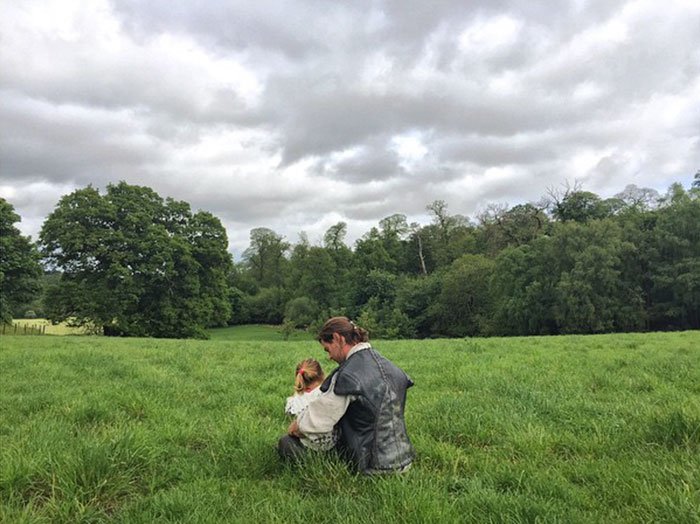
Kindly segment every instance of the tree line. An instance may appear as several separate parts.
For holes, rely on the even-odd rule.
[[[29,307],[54,321],[97,326],[107,334],[172,337],[204,336],[204,328],[228,324],[266,323],[313,330],[330,315],[347,314],[377,337],[391,338],[592,333],[700,328],[700,171],[688,189],[675,182],[665,194],[632,185],[607,200],[576,185],[549,191],[540,202],[505,206],[492,205],[472,220],[450,212],[445,201],[429,203],[430,224],[409,223],[402,213],[385,217],[351,246],[346,243],[347,225],[342,221],[327,229],[320,245],[312,245],[303,232],[294,244],[269,228],[254,228],[240,263],[231,261],[225,230],[217,218],[204,211],[193,213],[187,203],[162,198],[151,189],[122,183],[108,186],[104,195],[89,186],[64,196],[44,222],[37,245],[22,237],[12,224],[19,219],[7,201],[0,204],[3,245],[11,239],[18,245],[7,252],[24,254],[0,258],[3,321]],[[29,300],[41,288],[40,299]]]

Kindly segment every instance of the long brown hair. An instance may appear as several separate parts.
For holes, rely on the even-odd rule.
[[[346,317],[341,316],[337,317],[333,317],[326,321],[322,327],[317,337],[319,342],[332,342],[334,332],[340,334],[348,344],[356,344],[362,342],[368,342],[369,338],[369,333],[364,329],[356,325]]]
[[[323,381],[325,377],[320,364],[317,360],[310,358],[302,361],[297,364],[295,374],[294,391],[298,394],[302,393],[312,385]]]

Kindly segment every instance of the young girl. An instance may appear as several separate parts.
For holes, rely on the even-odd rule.
[[[295,394],[286,399],[285,413],[296,418],[300,415],[308,408],[309,404],[322,395],[320,386],[323,382],[325,377],[320,364],[316,359],[306,359],[298,363],[296,367],[294,386]],[[321,451],[325,451],[331,449],[335,446],[337,439],[337,434],[334,428],[332,433],[315,434],[304,436],[300,439],[301,443],[307,448]]]

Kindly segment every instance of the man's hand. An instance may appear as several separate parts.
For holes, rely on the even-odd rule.
[[[302,435],[299,431],[298,424],[296,420],[294,420],[290,425],[288,429],[288,434],[292,436],[299,437],[303,436]]]

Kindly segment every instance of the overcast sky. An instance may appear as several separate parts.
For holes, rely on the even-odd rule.
[[[449,213],[473,217],[490,203],[516,204],[539,200],[549,189],[577,179],[584,188],[608,198],[630,184],[664,191],[674,181],[688,186],[700,165],[700,2],[696,0],[599,0],[543,1],[497,0],[289,1],[280,2],[159,0],[21,0],[0,4],[0,192],[23,218],[19,229],[35,238],[44,219],[62,195],[90,184],[103,190],[110,181],[144,185],[217,215],[227,228],[232,250],[237,256],[247,246],[251,228],[268,227],[295,243],[301,230],[318,243],[326,229],[340,220],[348,222],[350,243],[388,215],[402,212],[412,221],[429,223],[424,206],[437,199],[446,200]]]

